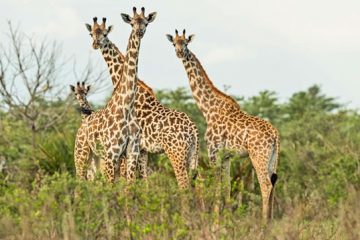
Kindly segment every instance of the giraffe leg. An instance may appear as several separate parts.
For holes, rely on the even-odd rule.
[[[124,155],[125,143],[123,138],[119,138],[112,136],[110,137],[108,142],[104,144],[104,154],[101,154],[105,157],[100,162],[100,167],[102,170],[108,181],[108,182],[113,183],[115,180],[116,174],[118,170],[116,169],[119,168],[118,162],[119,164],[120,157]]]
[[[273,187],[271,184],[270,180],[262,180],[262,181],[260,184],[261,191],[262,197],[262,216],[264,220],[266,220],[271,219],[272,215],[272,208],[271,193],[273,189]]]
[[[97,170],[96,162],[94,157],[90,157],[90,168],[87,169],[87,179],[91,181],[94,181],[95,177],[96,174],[98,169]]]
[[[147,178],[147,168],[148,158],[148,154],[146,151],[142,150],[140,153],[138,163],[138,168],[140,172],[140,177],[143,178]],[[119,165],[119,171],[120,177],[121,177],[126,179],[126,162],[127,160],[125,156],[123,156],[120,158]]]
[[[215,192],[215,200],[214,211],[218,216],[220,213],[221,205],[225,205],[229,202],[231,191],[231,185],[230,166],[229,155],[226,154],[222,145],[221,144],[211,140],[211,138],[207,138],[207,142],[208,154],[210,161],[210,166],[218,168],[218,172],[215,173],[215,181],[217,184]]]
[[[119,171],[120,177],[126,179],[126,162],[127,160],[125,155],[124,155],[120,157],[119,164]]]
[[[268,158],[267,154],[263,155],[258,155],[255,153],[251,154],[250,153],[250,158],[255,169],[259,183],[262,197],[262,216],[265,221],[266,221],[272,217],[272,196],[274,186],[273,185],[270,174],[268,168],[269,160],[269,156]]]
[[[126,163],[126,172],[127,180],[131,182],[135,180],[136,176],[136,167],[137,165],[140,152],[140,128],[136,122],[135,120],[132,120],[130,124],[130,133],[129,140],[126,151],[127,160]]]
[[[220,165],[219,172],[217,173],[218,181],[219,182],[221,182],[224,186],[226,197],[226,198],[230,197],[230,190],[231,192],[230,185],[231,187],[230,180],[231,182],[230,175],[230,157],[231,155],[226,152],[225,151],[223,147],[220,143],[212,142],[210,141],[207,145],[208,150],[208,154],[210,161],[210,166],[215,167],[215,166]]]
[[[187,189],[189,186],[188,170],[187,157],[186,158],[187,154],[186,147],[178,147],[176,148],[165,148],[165,153],[168,157],[170,159],[172,166],[174,170],[178,185],[180,189]]]
[[[146,151],[142,150],[141,149],[138,162],[138,166],[140,173],[140,177],[146,179],[147,177],[147,171],[148,157],[148,153]]]
[[[75,159],[74,160],[75,162],[76,174],[79,178],[84,180],[87,179],[87,170],[89,162],[89,158],[91,151],[89,144],[85,141],[76,141],[74,152]]]
[[[220,150],[220,145],[216,143],[212,143],[212,142],[207,144],[207,148],[209,160],[210,161],[209,163],[211,167],[214,167],[221,162],[219,158],[218,159],[218,154]]]
[[[226,205],[229,199],[230,199],[231,193],[231,167],[230,162],[231,154],[227,153],[229,152],[221,151],[220,150],[221,160],[221,175],[220,173],[221,180],[224,196],[225,203]]]
[[[105,175],[107,178],[108,182],[113,183],[115,180],[115,166],[116,160],[120,157],[115,155],[117,155],[118,154],[114,154],[114,152],[110,149],[106,151],[105,166]]]

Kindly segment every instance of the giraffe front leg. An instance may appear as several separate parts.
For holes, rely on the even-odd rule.
[[[215,192],[215,199],[214,212],[219,215],[220,213],[221,205],[226,205],[229,201],[231,190],[230,164],[229,157],[225,151],[224,147],[222,142],[216,141],[216,136],[213,137],[210,133],[212,132],[207,130],[207,145],[209,158],[211,167],[215,168],[215,183],[217,184]]]
[[[221,194],[222,196],[223,194],[224,201],[227,202],[230,197],[231,191],[231,187],[230,164],[230,160],[229,155],[227,155],[225,151],[222,147],[221,144],[212,143],[208,144],[208,151],[210,162],[212,168],[215,168],[215,175],[216,183],[220,185],[217,188],[217,195],[219,199]]]
[[[148,158],[148,154],[145,150],[141,150],[140,153],[138,161],[138,166],[140,173],[140,177],[146,179],[147,177],[147,170]]]
[[[90,168],[87,169],[87,179],[91,181],[93,181],[95,178],[95,176],[98,170],[96,164],[95,158],[93,157],[94,156],[90,157]]]
[[[138,160],[138,168],[140,172],[140,177],[143,178],[147,178],[147,168],[148,158],[148,154],[146,151],[142,150],[140,153]],[[126,166],[127,159],[125,155],[124,155],[120,157],[119,165],[119,169],[120,177],[126,179]]]
[[[126,163],[126,172],[127,180],[131,182],[135,180],[136,176],[136,169],[140,152],[140,136],[141,136],[140,132],[140,128],[137,123],[133,120],[130,124],[130,133],[129,140],[126,151],[127,160]]]
[[[105,164],[105,175],[107,179],[108,182],[113,183],[114,183],[115,179],[115,166],[116,160],[117,160],[119,156],[115,156],[118,155],[113,153],[112,149],[110,149],[106,151]]]
[[[208,127],[206,131],[205,138],[207,145],[208,154],[210,162],[210,167],[215,167],[220,165],[218,175],[219,179],[220,177],[219,182],[224,183],[225,191],[227,197],[230,197],[230,190],[231,192],[230,185],[231,187],[230,178],[230,155],[225,149],[225,145],[224,141],[219,134],[214,134],[222,131],[219,129],[215,130],[210,127]]]
[[[215,133],[211,127],[208,127],[206,130],[205,137],[205,141],[207,145],[208,156],[209,158],[209,163],[210,167],[214,167],[221,162],[219,158],[218,154],[221,149],[221,143],[215,138],[219,138],[213,134]]]
[[[127,160],[126,155],[122,155],[120,158],[119,163],[119,171],[120,177],[126,179],[126,162]]]

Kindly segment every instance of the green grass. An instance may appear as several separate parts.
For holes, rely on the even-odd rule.
[[[123,180],[111,186],[101,179],[91,182],[80,181],[68,174],[56,174],[52,176],[47,176],[35,183],[28,189],[3,182],[0,200],[0,239],[127,239],[131,236],[135,239],[358,239],[360,235],[360,211],[358,207],[360,192],[350,185],[347,189],[349,196],[334,207],[314,192],[304,200],[287,199],[282,206],[275,205],[275,219],[268,225],[261,224],[260,215],[260,208],[259,199],[250,200],[238,207],[233,207],[235,201],[230,201],[229,205],[224,207],[218,219],[212,210],[214,199],[215,185],[209,180],[198,182],[195,188],[181,193],[178,189],[175,180],[163,174],[153,173],[147,181],[140,180],[128,187]],[[204,201],[205,209],[201,207],[200,201]]]

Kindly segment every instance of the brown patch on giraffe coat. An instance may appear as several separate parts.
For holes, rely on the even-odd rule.
[[[114,72],[118,72],[120,66],[121,65],[118,64],[114,65]]]

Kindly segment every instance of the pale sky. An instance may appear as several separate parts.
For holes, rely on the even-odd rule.
[[[205,68],[209,76],[216,86],[222,90],[224,85],[231,85],[230,94],[249,97],[263,90],[269,90],[277,92],[280,99],[285,100],[295,92],[305,89],[314,84],[320,84],[324,92],[330,96],[338,97],[340,102],[354,108],[360,109],[360,9],[360,0],[254,0],[250,1],[236,0],[188,0],[176,1],[154,0],[132,1],[110,0],[0,0],[0,39],[5,39],[4,35],[7,29],[6,20],[21,24],[22,29],[29,35],[34,34],[56,40],[63,45],[63,53],[67,56],[75,56],[79,68],[83,68],[90,58],[101,69],[107,69],[100,52],[92,49],[91,39],[83,23],[91,23],[94,16],[107,17],[109,24],[114,25],[114,30],[108,37],[124,52],[130,32],[130,26],[122,21],[120,13],[131,13],[133,6],[146,8],[147,13],[157,11],[157,18],[148,26],[146,34],[141,43],[139,66],[139,77],[154,89],[173,89],[180,86],[189,88],[188,80],[181,61],[176,57],[173,46],[166,40],[165,33],[173,34],[175,28],[181,30],[186,27],[187,33],[196,35],[194,40],[189,46],[190,50],[195,53]],[[73,83],[74,79],[63,79],[64,86]],[[111,82],[109,78],[108,83],[110,88]]]

